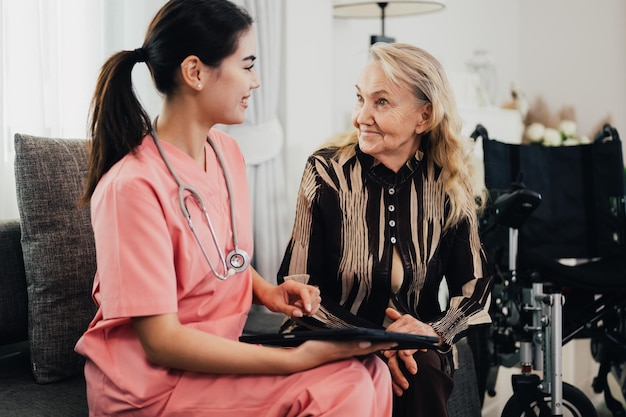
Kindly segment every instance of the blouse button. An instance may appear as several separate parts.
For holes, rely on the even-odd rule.
[[[389,222],[389,226],[394,227],[395,227],[396,224],[395,220],[390,220]]]
[[[391,212],[395,211],[395,206],[393,205],[389,205],[388,208],[389,211]]]
[[[395,237],[391,237],[390,240],[392,244],[395,244],[397,240]]]
[[[394,195],[395,193],[395,188],[392,187],[388,189],[389,196],[390,195]]]

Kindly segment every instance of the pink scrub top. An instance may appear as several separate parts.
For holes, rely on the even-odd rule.
[[[141,408],[150,415],[163,407],[185,372],[149,364],[131,323],[130,317],[176,313],[183,325],[234,340],[240,336],[252,302],[252,282],[250,268],[223,281],[216,278],[204,257],[181,211],[177,185],[162,159],[152,138],[147,135],[135,152],[127,155],[110,169],[99,182],[91,199],[91,214],[96,245],[97,267],[92,294],[98,310],[88,329],[76,344],[76,351],[86,357],[85,375],[87,382],[91,415],[105,415]],[[160,142],[183,184],[192,185],[202,196],[223,254],[233,249],[233,241],[229,198],[234,198],[239,247],[252,255],[253,249],[251,215],[244,159],[234,139],[220,131],[212,130],[210,136],[216,146],[221,150],[233,187],[229,196],[222,168],[208,141],[205,146],[207,172],[203,171],[188,155],[167,142]],[[208,226],[194,198],[187,198],[187,205],[196,229],[212,263],[219,273],[225,273]],[[205,375],[216,380],[223,376]]]

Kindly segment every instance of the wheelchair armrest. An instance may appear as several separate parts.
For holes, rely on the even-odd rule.
[[[501,225],[517,229],[521,227],[531,213],[537,208],[541,201],[541,194],[528,189],[522,188],[509,193],[504,194],[498,197],[493,204],[495,215],[495,222]]]

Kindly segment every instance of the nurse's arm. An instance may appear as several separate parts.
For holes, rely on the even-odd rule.
[[[134,328],[149,361],[157,366],[198,372],[224,374],[288,374],[313,368],[325,363],[354,356],[361,356],[391,347],[391,344],[373,344],[361,341],[336,342],[309,341],[295,348],[276,348],[239,342],[214,335],[181,324],[175,312],[161,315],[131,318]]]

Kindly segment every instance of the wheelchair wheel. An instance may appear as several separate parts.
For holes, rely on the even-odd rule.
[[[584,393],[575,387],[567,383],[563,383],[563,404],[562,409],[563,413],[563,417],[597,417],[597,413],[592,403]],[[551,417],[551,398],[549,394],[540,393],[541,397],[541,404],[537,398],[526,407],[520,403],[519,398],[514,394],[507,402],[502,412],[501,417]]]

